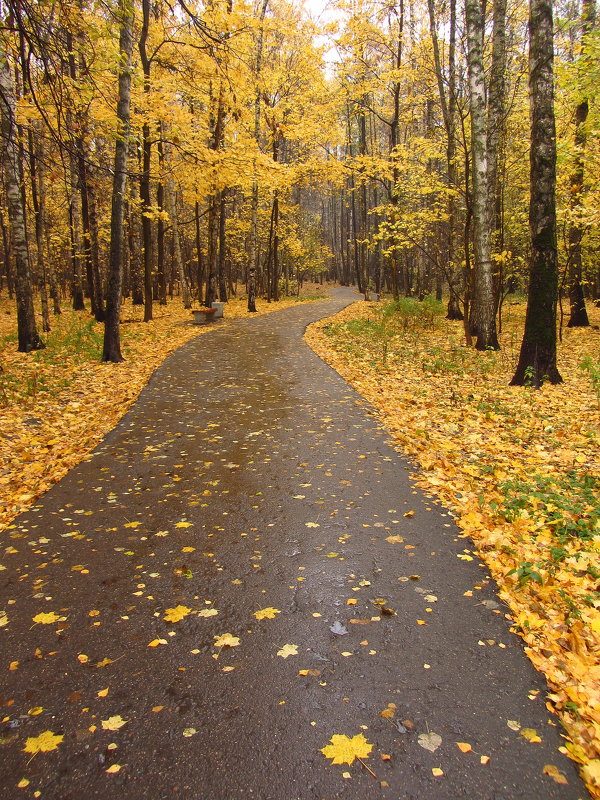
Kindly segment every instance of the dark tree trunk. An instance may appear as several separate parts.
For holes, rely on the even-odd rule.
[[[120,348],[120,336],[119,329],[122,282],[122,268],[124,244],[124,235],[123,231],[127,167],[128,142],[130,129],[131,81],[131,67],[133,43],[133,4],[128,0],[121,0],[120,7],[121,24],[120,33],[120,65],[118,79],[118,95],[117,116],[120,130],[115,146],[114,171],[111,212],[111,233],[110,256],[103,353],[102,360],[116,363],[124,360]]]
[[[129,261],[129,272],[132,300],[133,305],[139,306],[144,304],[143,272],[141,255],[140,218],[138,211],[138,181],[132,180],[130,184],[130,201],[128,219]],[[132,139],[129,146],[129,160],[135,155],[139,163],[139,150]]]
[[[159,214],[157,228],[157,264],[158,298],[159,304],[163,306],[167,304],[165,269],[165,225],[163,214],[165,208],[164,185],[164,177],[162,173],[164,164],[164,146],[162,134],[162,123],[161,125],[161,136],[158,142],[159,169],[161,173],[158,181],[156,190],[157,206]]]
[[[152,303],[153,299],[152,273],[153,259],[150,180],[151,154],[150,125],[145,121],[142,127],[142,170],[140,176],[140,197],[142,204],[142,239],[144,274],[144,322],[152,321],[153,313]],[[150,0],[142,0],[142,12],[143,18],[138,47],[144,75],[144,92],[147,96],[150,91],[150,75],[151,63],[147,53],[147,46],[150,18]]]
[[[529,218],[531,241],[528,297],[524,335],[518,365],[510,385],[529,385],[539,388],[546,379],[554,384],[563,382],[556,365],[556,314],[558,291],[558,273],[555,196],[556,178],[556,148],[553,75],[553,17],[552,0],[530,0],[529,25],[529,77],[531,132],[530,175],[530,201]]]
[[[195,240],[196,248],[197,270],[197,298],[202,303],[204,275],[204,264],[202,256],[202,250],[199,202],[195,201]]]
[[[220,195],[219,216],[219,247],[218,270],[219,301],[223,302],[227,302],[226,271],[226,251],[227,247],[226,236],[226,221],[227,217],[226,202],[226,190],[223,190]]]

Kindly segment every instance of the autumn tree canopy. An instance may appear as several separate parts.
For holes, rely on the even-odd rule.
[[[503,302],[510,292],[527,290],[531,241],[528,228],[530,123],[527,7],[502,0],[487,4],[427,1],[337,0],[322,14],[317,3],[301,5],[283,0],[221,0],[169,3],[133,0],[130,112],[120,246],[121,294],[144,306],[146,320],[152,319],[153,305],[177,295],[186,307],[247,292],[250,310],[258,297],[269,301],[296,289],[306,277],[326,276],[369,293],[446,298],[450,318],[464,318],[466,340],[481,349],[497,348]],[[27,352],[44,344],[37,327],[47,331],[65,301],[104,321],[110,293],[111,225],[115,146],[124,136],[117,105],[124,58],[119,43],[123,9],[115,4],[13,0],[3,3],[0,36],[2,135],[1,290],[16,295],[19,311],[19,348]],[[594,0],[558,5],[554,8],[557,255],[558,285],[570,325],[586,325],[585,304],[600,296],[600,274],[595,256],[598,244],[598,112],[595,101],[598,43]]]

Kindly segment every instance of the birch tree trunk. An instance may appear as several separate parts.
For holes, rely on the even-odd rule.
[[[124,360],[120,348],[120,334],[119,329],[123,266],[125,194],[126,190],[128,142],[130,133],[131,81],[133,38],[133,0],[121,0],[119,8],[121,20],[119,49],[120,55],[120,64],[118,78],[118,93],[117,116],[119,127],[119,134],[115,146],[114,170],[111,211],[111,232],[109,274],[105,319],[104,344],[102,360],[116,363]]]
[[[248,312],[256,312],[256,277],[259,259],[258,240],[258,203],[259,199],[258,184],[256,176],[252,186],[251,209],[251,234],[250,263],[248,273]],[[263,26],[269,0],[262,0],[259,21],[259,30],[257,42],[256,65],[256,90],[254,106],[254,138],[259,147],[261,94],[259,83],[262,66],[263,34]]]
[[[37,331],[33,301],[30,269],[20,177],[19,156],[15,110],[15,90],[11,67],[6,50],[5,40],[0,35],[0,105],[2,138],[4,161],[4,182],[13,254],[15,262],[18,335],[18,352],[28,352],[43,348],[44,344]]]
[[[587,97],[582,96],[575,109],[575,131],[574,135],[575,155],[573,167],[570,177],[571,201],[571,219],[568,232],[568,269],[570,316],[567,327],[588,327],[589,323],[583,290],[582,249],[583,227],[580,220],[582,208],[582,195],[584,188],[584,154],[587,136],[585,127],[589,112],[589,102]],[[583,0],[582,13],[582,40],[580,56],[585,52],[586,40],[595,23],[595,0]],[[582,69],[580,65],[577,69],[581,76]]]
[[[467,59],[470,94],[472,171],[473,195],[472,199],[475,269],[474,293],[472,311],[472,322],[478,350],[499,349],[496,330],[493,277],[490,250],[490,229],[488,213],[488,170],[487,145],[486,95],[483,53],[484,18],[479,0],[465,0],[465,7],[468,47]]]
[[[144,274],[144,322],[152,321],[153,316],[153,309],[152,305],[153,295],[152,277],[153,259],[151,207],[150,172],[151,164],[151,150],[150,127],[146,114],[142,128],[142,170],[140,176],[140,197],[142,204],[142,239]],[[151,61],[148,56],[147,49],[150,21],[150,0],[142,0],[142,23],[138,45],[144,78],[143,84],[145,97],[148,98],[151,86],[150,79]]]
[[[528,297],[524,335],[518,365],[510,385],[530,385],[538,388],[547,380],[554,384],[563,382],[556,365],[556,315],[558,292],[558,270],[555,196],[556,178],[556,144],[554,106],[553,60],[553,17],[552,0],[530,0],[529,25],[529,79],[531,140],[530,163],[530,198],[529,219],[531,242]]]

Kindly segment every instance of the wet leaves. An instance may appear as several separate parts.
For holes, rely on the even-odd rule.
[[[52,624],[60,620],[60,616],[53,612],[41,612],[33,617],[33,622],[37,624]]]
[[[166,609],[164,616],[164,620],[171,623],[176,623],[180,621],[192,613],[192,609],[191,609],[186,606],[182,605],[178,605],[177,607],[171,608]]]
[[[110,717],[106,720],[102,720],[101,723],[102,729],[112,731],[118,730],[126,724],[127,724],[127,720],[125,720],[119,715],[115,715]]]
[[[201,610],[197,612],[197,616],[205,618],[207,618],[218,615],[218,610],[214,608],[209,608],[205,609],[201,609]]]
[[[292,644],[285,644],[282,648],[278,650],[277,655],[285,659],[291,656],[298,655],[298,645]]]
[[[214,646],[219,648],[228,647],[234,647],[239,646],[240,642],[239,637],[234,637],[231,633],[227,633],[220,635],[214,635]]]
[[[60,734],[54,734],[52,731],[48,730],[35,737],[28,737],[23,751],[34,755],[40,752],[50,752],[57,749],[61,742],[63,741],[64,735]]]
[[[332,764],[346,764],[351,765],[357,759],[367,759],[374,746],[366,740],[365,735],[361,733],[351,738],[344,734],[335,734],[330,738],[330,743],[320,750],[326,758],[331,759]]]
[[[542,740],[535,729],[529,728],[522,728],[519,732],[521,736],[531,743],[540,743]]]
[[[553,780],[557,783],[563,785],[567,785],[568,781],[565,775],[554,765],[546,764],[543,768],[543,774],[547,775]]]
[[[281,613],[278,609],[272,607],[268,607],[257,611],[252,614],[257,620],[268,619],[274,619],[277,615]]]
[[[433,753],[439,748],[442,743],[442,738],[439,734],[432,732],[426,732],[428,733],[423,733],[418,736],[418,744],[423,748]]]

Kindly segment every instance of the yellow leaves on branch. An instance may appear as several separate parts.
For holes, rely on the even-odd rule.
[[[36,737],[28,737],[23,751],[30,754],[34,755],[40,752],[49,752],[55,750],[62,741],[65,735],[55,734],[48,730]]]
[[[374,746],[366,740],[365,735],[361,733],[351,738],[346,735],[335,734],[330,738],[330,743],[320,750],[326,758],[331,759],[332,764],[346,764],[350,765],[357,759],[367,759]]]

